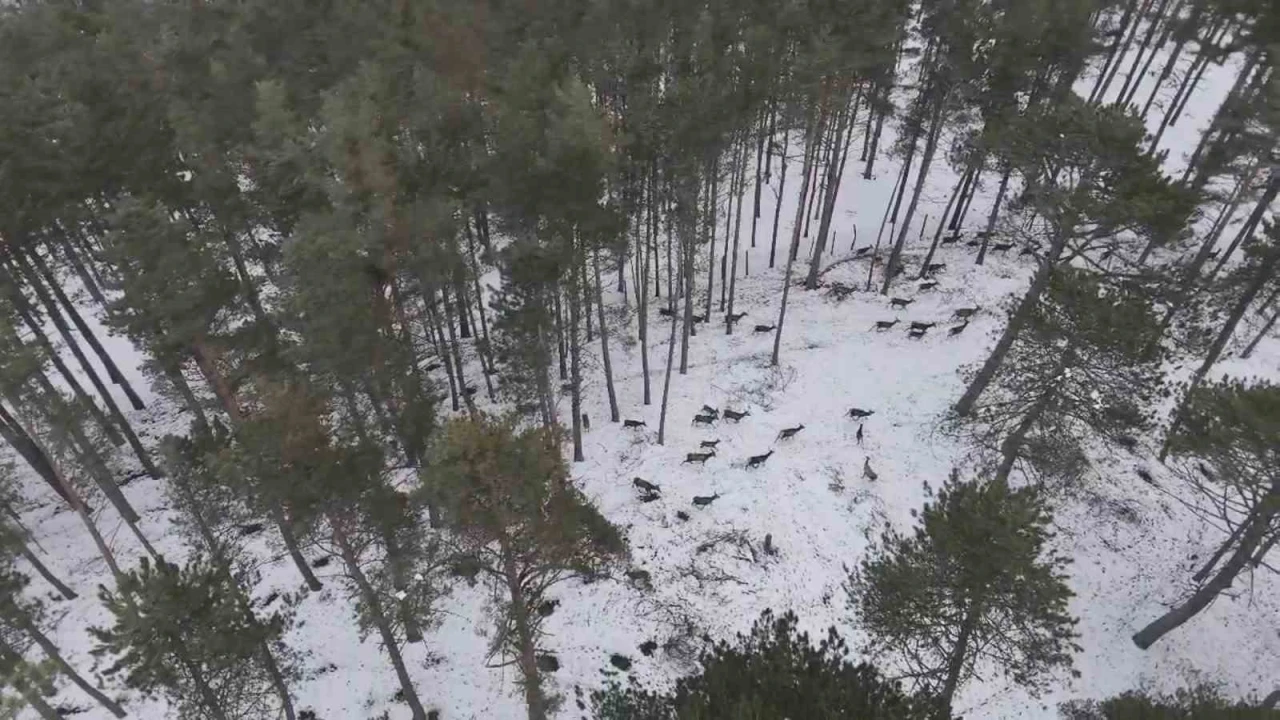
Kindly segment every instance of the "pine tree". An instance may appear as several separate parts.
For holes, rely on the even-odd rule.
[[[1109,283],[1095,274],[1066,267],[1053,275],[1025,330],[1020,334],[993,385],[973,414],[988,447],[999,447],[1000,458],[994,479],[1006,481],[1018,460],[1025,461],[1040,486],[1060,487],[1074,479],[1085,469],[1082,443],[1092,435],[1111,442],[1123,441],[1152,426],[1149,409],[1161,390],[1159,327],[1146,292],[1132,283]]]
[[[548,428],[520,429],[514,418],[492,418],[481,415],[477,420],[454,420],[445,427],[437,445],[432,471],[434,481],[427,491],[439,498],[447,527],[452,529],[456,552],[487,577],[503,601],[495,621],[498,629],[490,649],[491,655],[510,654],[519,669],[529,720],[545,720],[556,704],[545,684],[537,659],[542,640],[543,617],[537,610],[553,586],[575,577],[594,576],[625,553],[625,544],[617,529],[610,525],[570,482],[559,448],[560,433]]]
[[[615,684],[593,694],[593,713],[598,720],[731,720],[742,718],[802,717],[815,719],[856,718],[868,720],[924,719],[932,716],[929,703],[903,692],[899,684],[883,678],[877,668],[867,663],[852,664],[844,639],[833,627],[815,644],[808,634],[797,630],[798,618],[791,612],[778,616],[765,610],[748,635],[738,635],[733,643],[722,641],[700,655],[701,673],[680,679],[672,692],[660,693],[633,686],[624,688]]]
[[[279,638],[288,622],[279,615],[261,620],[245,613],[241,597],[244,589],[216,563],[198,553],[182,568],[162,560],[152,564],[144,559],[139,568],[126,574],[117,593],[100,588],[100,599],[114,617],[110,628],[93,627],[90,631],[98,643],[92,653],[114,657],[114,664],[104,673],[110,676],[123,671],[126,685],[149,695],[164,695],[186,717],[226,720],[242,716],[273,717],[281,712],[274,686],[261,665],[258,648]]]
[[[1134,635],[1134,643],[1144,649],[1192,619],[1249,568],[1259,566],[1276,541],[1274,526],[1280,503],[1280,387],[1265,383],[1251,384],[1229,379],[1195,388],[1189,394],[1178,426],[1167,440],[1173,456],[1186,459],[1183,474],[1192,480],[1192,487],[1224,509],[1222,518],[1212,518],[1232,529],[1194,578],[1195,584],[1188,597]]]
[[[875,656],[891,656],[927,695],[933,698],[938,715],[949,716],[956,692],[977,673],[992,668],[1032,694],[1044,690],[1057,672],[1071,668],[1076,622],[1066,611],[1071,594],[1063,570],[1068,562],[1048,549],[1051,519],[1043,497],[1033,488],[1013,490],[1004,482],[962,482],[954,475],[924,507],[915,531],[906,536],[890,528],[858,569],[851,572],[846,588],[851,606]]]
[[[1221,688],[1205,684],[1179,689],[1169,694],[1155,694],[1144,691],[1128,691],[1103,700],[1070,701],[1059,706],[1062,720],[1144,720],[1157,718],[1161,720],[1278,720],[1280,711],[1245,700],[1232,701],[1223,695]]]

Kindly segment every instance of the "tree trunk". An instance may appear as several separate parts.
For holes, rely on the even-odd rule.
[[[936,717],[940,720],[949,720],[951,716],[951,708],[955,692],[957,690],[973,633],[981,616],[981,612],[975,601],[966,611],[955,645],[952,649],[948,661],[947,672],[942,689],[937,699],[938,709]]]
[[[961,197],[964,188],[971,178],[972,172],[972,167],[966,169],[949,198],[948,202],[942,215],[942,220],[937,227],[929,249],[922,263],[920,272],[917,278],[922,279],[927,272],[927,267],[931,263],[943,233],[947,226],[945,219],[952,209],[953,205]],[[957,214],[954,218],[959,219]]]
[[[743,201],[745,193],[745,174],[748,148],[744,135],[738,155],[737,166],[738,177],[737,186],[738,197],[733,231],[732,256],[730,263],[728,297],[728,304],[726,313],[726,335],[731,335],[734,323],[729,322],[727,318],[734,313],[734,309],[736,286],[736,273],[738,264],[740,235]]]
[[[670,331],[667,364],[665,373],[657,442],[660,446],[664,444],[665,436],[665,423],[667,412],[671,374],[674,361],[674,353],[678,319],[677,314],[673,311],[671,317],[671,326]]]
[[[1160,4],[1148,25],[1147,31],[1136,55],[1129,76],[1126,81],[1126,87],[1132,79],[1127,95],[1123,86],[1117,104],[1127,108],[1131,103],[1138,90],[1142,80],[1146,77],[1158,49],[1162,46],[1165,39],[1162,35],[1155,48],[1151,48],[1151,42],[1164,20],[1164,16],[1169,4],[1170,0],[1160,0]],[[1141,69],[1134,73],[1144,55],[1146,56]],[[1149,48],[1151,54],[1146,54]]]
[[[58,247],[92,299],[100,307],[105,307],[107,301],[98,283],[92,276],[80,258],[74,246],[66,237],[65,232],[56,239],[49,241],[50,257],[55,255],[54,246]]]
[[[78,595],[51,572],[27,545],[23,543],[20,548],[20,554],[41,576],[47,582],[51,585],[67,600],[77,599]]]
[[[595,278],[596,302],[603,366],[610,409],[611,422],[616,423],[620,421],[620,414],[614,385],[609,346],[608,332],[604,310],[603,295],[599,263],[599,249],[593,253],[593,266]]]
[[[1002,202],[1009,184],[1011,173],[1011,166],[1006,166],[1002,172],[996,198],[989,213],[985,230],[986,234],[982,242],[979,253],[975,262],[976,265],[983,265],[990,240],[994,232]]]
[[[112,396],[82,350],[59,310],[55,301],[44,286],[33,277],[29,277],[30,283],[59,333],[87,375],[101,397],[116,425],[121,431],[146,472],[153,477],[160,478],[164,475],[156,468]]]
[[[646,407],[651,404],[651,388],[648,349],[647,309],[648,303],[647,274],[644,269],[646,261],[644,243],[637,226],[637,248],[635,264],[638,269],[638,312],[637,317],[641,356],[643,387],[643,403]]]
[[[1140,117],[1145,120],[1160,90],[1173,72],[1189,39],[1189,35],[1184,35],[1174,41],[1174,45],[1168,56],[1156,81],[1140,113]],[[1192,9],[1190,16],[1183,23],[1189,27],[1196,27],[1203,8],[1198,5]]]
[[[118,718],[125,717],[126,713],[121,706],[83,678],[65,659],[54,644],[36,625],[29,616],[22,614],[17,618],[17,622],[32,640],[40,647],[42,651],[59,669],[62,673],[84,692]]]
[[[793,266],[801,235],[801,228],[805,204],[804,200],[809,191],[811,165],[814,161],[817,153],[817,137],[821,135],[820,127],[823,117],[813,118],[807,131],[805,155],[803,166],[803,178],[795,222],[792,232],[792,240],[787,255],[787,262],[781,301],[771,360],[771,364],[776,367],[779,363],[780,345],[784,324]]]
[[[435,346],[436,356],[444,367],[450,392],[451,408],[455,413],[462,407],[459,402],[462,391],[455,377],[452,359],[448,351],[440,320],[434,306],[435,304],[434,292],[424,287],[423,303],[424,307],[424,316],[423,321],[428,335]]]
[[[571,369],[571,407],[572,415],[571,424],[574,454],[574,462],[581,462],[585,459],[582,446],[581,357],[581,350],[579,338],[579,329],[581,322],[581,304],[582,294],[578,279],[579,275],[578,267],[579,259],[572,260],[569,269],[569,313],[570,317],[568,339]]]
[[[497,402],[496,395],[491,377],[495,370],[494,360],[492,353],[483,292],[479,280],[479,265],[475,250],[475,240],[468,227],[467,237],[468,245],[468,252],[475,302],[480,321],[481,335],[477,348],[481,361],[483,374],[486,385],[487,394],[491,402]]]
[[[281,702],[281,706],[285,716],[285,720],[296,720],[296,716],[292,698],[283,674],[269,646],[264,641],[259,649],[264,667]]]
[[[217,696],[209,685],[199,665],[185,652],[185,638],[171,637],[170,642],[174,645],[177,658],[187,669],[192,681],[196,686],[203,702],[204,708],[214,720],[229,720],[219,701]]]
[[[21,253],[13,253],[19,263],[24,265],[30,277],[34,282],[37,272],[52,291],[59,304],[71,319],[76,328],[88,343],[106,370],[112,382],[119,385],[135,410],[143,410],[145,406],[132,387],[82,317],[78,310],[65,293],[52,272],[42,258],[33,249],[30,253],[30,260],[34,262],[35,270],[31,268],[27,256]]]
[[[1139,32],[1142,19],[1152,7],[1154,0],[1144,0],[1141,8],[1133,19],[1122,48],[1099,93],[1095,98],[1096,102],[1101,103],[1105,102],[1105,97],[1111,83],[1114,79]],[[1121,98],[1126,94],[1128,84],[1133,72],[1132,67],[1117,97]],[[1135,65],[1140,58],[1141,52],[1135,61]]]
[[[549,709],[542,689],[541,674],[537,665],[536,644],[533,630],[529,617],[530,598],[526,597],[521,581],[521,573],[515,562],[510,549],[504,541],[502,545],[503,569],[502,574],[506,583],[510,599],[510,609],[518,643],[518,666],[521,672],[527,710],[529,720],[547,720]]]
[[[459,344],[454,325],[453,310],[446,290],[443,286],[440,291],[443,302],[445,324],[449,331],[448,340],[448,346],[455,365],[460,396],[472,414],[476,411],[471,394],[467,392],[468,387],[465,381],[465,377]]]
[[[1153,621],[1133,636],[1134,643],[1141,649],[1146,650],[1165,635],[1184,624],[1206,607],[1224,590],[1230,587],[1236,577],[1249,561],[1267,533],[1271,522],[1280,506],[1280,486],[1273,485],[1267,495],[1260,502],[1268,504],[1242,535],[1237,549],[1210,581],[1198,589],[1184,602]]]
[[[945,99],[940,97],[933,111],[921,164],[911,199],[899,230],[899,234],[886,262],[884,279],[880,291],[882,295],[887,294],[892,283],[897,265],[909,231],[911,222],[923,191],[936,150],[941,129],[942,109]]]
[[[400,651],[399,645],[383,610],[380,599],[360,567],[359,563],[349,539],[342,528],[344,521],[340,518],[330,518],[334,542],[338,547],[348,575],[356,585],[365,605],[370,619],[376,628],[395,671],[405,700],[412,712],[413,720],[427,720],[426,712],[419,698]]]
[[[1261,51],[1254,50],[1246,59],[1230,90],[1219,106],[1208,128],[1202,133],[1201,138],[1191,156],[1182,178],[1182,182],[1192,189],[1200,189],[1207,181],[1212,171],[1211,163],[1201,161],[1201,156],[1237,107],[1239,100],[1262,57]]]
[[[784,196],[786,175],[788,164],[789,137],[790,133],[784,130],[783,137],[784,137],[782,151],[780,155],[780,183],[777,191],[774,216],[769,259],[769,269],[773,268],[775,264],[775,257],[780,217],[782,210],[782,200]]]
[[[57,473],[49,457],[26,431],[6,409],[0,406],[0,434],[62,499],[70,504],[72,500],[59,480]]]
[[[1059,229],[1044,260],[1033,277],[1030,287],[1017,306],[996,345],[954,408],[955,413],[961,417],[968,416],[976,402],[994,378],[1017,337],[1026,325],[1040,297],[1047,287],[1055,266],[1066,244],[1066,229]]]
[[[815,239],[809,271],[806,280],[806,289],[811,290],[816,289],[819,280],[821,261],[830,231],[837,197],[847,159],[853,126],[856,122],[857,103],[861,100],[859,95],[852,109],[845,109],[838,118],[837,125],[833,138],[833,144],[836,149],[832,154],[832,162],[828,165],[827,172],[826,192],[822,204],[822,214],[817,238]]]
[[[467,295],[463,264],[459,263],[455,268],[453,280],[453,291],[458,303],[459,338],[468,340],[473,334],[472,327],[474,323]]]
[[[312,591],[319,591],[323,587],[300,550],[297,538],[289,521],[282,508],[276,505],[271,508],[271,518],[280,533],[289,555],[298,569],[308,587]]]
[[[1196,390],[1220,355],[1247,309],[1256,298],[1260,291],[1273,276],[1280,261],[1280,242],[1276,242],[1270,249],[1260,264],[1253,279],[1233,308],[1202,362],[1193,375],[1175,411],[1159,457],[1162,462],[1168,454],[1170,440],[1180,424],[1187,400]]]
[[[63,360],[44,331],[43,327],[36,321],[31,307],[19,290],[13,278],[9,277],[11,284],[10,296],[14,304],[14,308],[38,344],[55,367],[64,381],[71,389],[81,405],[94,419],[114,446],[118,447],[124,444],[124,440],[107,416],[95,403]]]
[[[1100,102],[1104,96],[1119,63],[1118,51],[1125,43],[1121,40],[1132,28],[1131,24],[1139,0],[1129,0],[1122,15],[1114,41],[1110,47],[1102,68],[1088,98],[1088,102]]]
[[[1207,277],[1212,278],[1224,267],[1227,261],[1242,244],[1247,244],[1262,221],[1264,215],[1280,193],[1280,167],[1271,172],[1267,185],[1253,211],[1241,227],[1233,241],[1223,253]]]
[[[708,219],[708,241],[709,249],[708,254],[707,283],[704,313],[708,321],[710,322],[714,287],[715,249],[716,239],[716,221],[718,209],[718,186],[719,158],[717,157],[712,161],[709,181],[710,185],[708,202],[706,211]]]
[[[209,433],[209,424],[202,405],[187,381],[180,366],[167,364],[163,368],[163,372],[166,378],[178,394],[187,410],[192,414],[197,432],[205,434]]]
[[[885,121],[886,113],[882,106],[888,102],[888,89],[886,86],[881,92],[880,108],[876,115],[875,127],[871,139],[871,145],[867,162],[864,171],[863,177],[868,180],[872,179],[874,166],[877,155],[880,140]]]
[[[12,683],[30,707],[35,710],[42,720],[61,720],[62,716],[51,707],[43,698],[40,687],[36,684],[28,681]],[[22,657],[8,644],[3,635],[0,635],[0,664],[8,665],[17,668],[25,663]]]
[[[1278,319],[1280,321],[1280,307],[1276,310],[1255,337],[1244,350],[1240,356],[1245,359],[1250,358],[1263,338],[1267,336],[1276,325]]]

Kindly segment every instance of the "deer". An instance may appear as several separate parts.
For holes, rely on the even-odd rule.
[[[694,314],[690,316],[692,321],[695,324],[706,323],[706,314]]]
[[[976,239],[966,242],[965,245],[968,248],[975,248],[979,247],[983,241]]]
[[[857,248],[854,253],[854,257],[863,257],[872,251],[872,246],[868,245],[860,248]]]
[[[726,420],[731,420],[736,423],[750,414],[749,411],[736,412],[730,409],[724,409],[723,415]]]
[[[1032,255],[1039,251],[1039,246],[1032,244],[1028,244],[1021,249],[1019,253],[1019,257],[1030,255]]]
[[[745,467],[754,469],[762,466],[775,451],[771,450],[765,454],[749,457]]]
[[[924,275],[931,276],[939,272],[940,272],[946,268],[946,263],[934,263],[928,264],[924,267]]]
[[[927,328],[913,328],[908,330],[908,338],[917,340],[923,338],[927,332]]]
[[[738,312],[740,313],[726,314],[726,321],[731,324],[736,323],[747,316],[747,312]]]
[[[855,407],[848,411],[848,416],[855,419],[863,419],[874,415],[875,411],[862,409]]]
[[[777,327],[774,325],[758,325],[760,324],[754,326],[753,332],[758,333],[765,333],[774,331]]]
[[[705,425],[713,425],[718,419],[716,415],[706,414],[699,414],[694,416],[692,424],[696,425],[700,424]]]
[[[960,234],[959,233],[951,235],[945,237],[941,240],[940,245],[945,246],[953,245],[957,243],[962,239]]]
[[[1014,247],[1014,243],[1010,242],[1006,243],[1001,243],[995,244],[991,246],[991,252],[995,253],[996,252],[1006,252]]]
[[[712,504],[717,499],[720,497],[718,493],[711,496],[696,496],[692,499],[692,503],[696,506],[701,507],[706,507]]]
[[[975,307],[959,308],[954,311],[952,317],[954,319],[967,320],[980,311],[980,307],[974,306]]]
[[[440,369],[443,365],[439,362],[433,362],[428,364],[423,368],[427,372],[433,372]]]
[[[681,464],[697,462],[695,463],[705,464],[705,462],[716,454],[714,450],[703,453],[688,453],[685,460]]]
[[[953,337],[959,335],[964,332],[968,325],[969,325],[969,321],[966,321],[959,325],[952,327],[948,329],[948,335]]]
[[[805,426],[802,424],[798,426],[790,428],[785,428],[778,433],[777,440],[786,440],[790,439],[803,430]]]
[[[927,331],[937,324],[934,322],[928,322],[928,323],[913,321],[910,325],[910,329],[913,330]]]
[[[918,288],[920,292],[928,291],[936,289],[939,283],[936,281],[929,281],[927,282],[923,282],[919,284]]]
[[[873,327],[874,330],[879,331],[890,330],[900,321],[896,319],[892,321],[877,321]]]
[[[878,475],[871,467],[869,463],[869,458],[864,458],[863,477],[873,482],[878,479]]]
[[[856,443],[861,446],[864,436],[864,425],[860,423],[859,427],[856,433]]]
[[[975,233],[975,237],[979,239],[986,239],[991,236],[992,232],[987,230],[983,230]]]
[[[660,486],[649,482],[639,477],[635,477],[633,480],[633,486],[642,491],[648,493],[655,493],[660,492]]]
[[[896,309],[899,308],[904,308],[914,302],[914,299],[892,298],[890,302],[891,307]]]
[[[700,448],[705,449],[710,449],[715,450],[717,447],[720,441],[718,438],[713,440],[704,440],[700,442]]]
[[[672,317],[674,313],[673,309],[669,307],[660,307],[658,310],[659,315],[665,317]]]
[[[701,414],[707,414],[712,415],[719,416],[719,411],[718,409],[705,404],[701,407]]]
[[[625,419],[623,423],[624,428],[632,429],[639,428],[647,427],[646,422],[639,420]]]

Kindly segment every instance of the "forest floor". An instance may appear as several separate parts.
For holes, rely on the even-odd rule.
[[[916,300],[904,310],[892,310],[885,295],[858,292],[841,301],[793,286],[777,368],[769,364],[773,334],[751,332],[755,324],[776,324],[784,265],[767,270],[774,192],[764,190],[756,248],[747,250],[751,274],[738,278],[735,308],[748,314],[729,336],[721,324],[702,325],[691,342],[688,374],[672,373],[665,446],[656,443],[670,320],[650,318],[652,405],[643,405],[634,294],[626,305],[615,291],[608,299],[614,368],[622,417],[647,421],[639,432],[610,423],[597,341],[585,344],[584,409],[593,423],[584,436],[586,461],[571,466],[575,483],[627,535],[632,566],[652,573],[652,590],[636,588],[622,577],[564,584],[551,591],[562,603],[548,622],[545,646],[561,660],[550,687],[565,697],[561,718],[587,717],[576,702],[621,673],[608,663],[615,652],[633,660],[630,676],[662,684],[690,670],[688,643],[674,642],[647,658],[636,648],[647,639],[666,645],[686,623],[718,640],[745,631],[764,609],[796,610],[805,628],[820,632],[833,624],[858,646],[842,582],[887,523],[902,530],[954,467],[969,475],[971,447],[944,430],[948,409],[964,388],[964,370],[983,360],[1002,324],[1006,302],[1025,287],[1032,261],[1013,252],[977,267],[968,247],[943,248],[933,262],[947,263],[936,290],[920,292],[914,278],[955,175],[940,167],[931,180],[907,245],[907,271],[889,295]],[[1194,567],[1222,538],[1186,508],[1183,480],[1153,459],[1158,437],[1147,436],[1136,451],[1092,446],[1089,477],[1056,503],[1057,546],[1071,557],[1072,611],[1080,617],[1076,680],[1066,677],[1046,696],[1034,699],[993,671],[961,690],[956,710],[969,718],[1051,718],[1063,699],[1104,696],[1137,687],[1167,690],[1201,681],[1221,682],[1232,695],[1266,694],[1280,681],[1280,582],[1261,570],[1148,651],[1137,650],[1129,636],[1186,593]],[[288,643],[299,652],[305,678],[295,685],[298,704],[325,720],[410,717],[376,638],[360,639],[336,566],[317,568],[326,589],[301,597]],[[486,669],[491,595],[461,582],[447,600],[442,626],[405,652],[423,701],[443,719],[510,720],[524,716],[513,667]],[[57,624],[56,640],[78,668],[96,667],[87,627],[109,621],[92,590],[110,576],[74,515],[57,509],[41,485],[31,481],[32,494],[45,499],[24,515],[55,571],[68,579],[82,596],[74,602],[50,602]],[[856,226],[859,248],[873,241],[899,164],[882,156],[875,179],[864,181],[856,142],[842,186],[828,266],[847,257]],[[140,478],[125,489],[143,515],[143,529],[170,558],[186,554],[171,525],[161,481]],[[261,537],[252,539],[263,579],[255,594],[298,593],[302,582],[282,550]],[[186,426],[185,419],[148,394],[149,410],[132,414],[147,444]],[[1214,373],[1276,376],[1280,343],[1273,338],[1260,346],[1252,361],[1225,360]],[[1173,164],[1218,103],[1210,91],[1192,117],[1170,134]],[[126,565],[137,560],[140,550],[111,510],[98,519]],[[703,404],[751,412],[742,422],[695,428],[689,422]],[[866,280],[866,259],[833,268],[823,280],[861,286]],[[128,696],[132,716],[148,720],[173,717],[161,701]],[[69,688],[58,697],[84,720],[110,717]],[[703,439],[720,439],[717,456],[700,466],[681,462]],[[955,308],[982,307],[963,335],[947,336]],[[631,484],[635,476],[662,485],[662,499],[641,504]],[[905,337],[909,320],[939,323],[920,341]],[[865,441],[854,440],[860,423],[845,416],[853,405],[876,412],[863,422]],[[795,200],[785,197],[779,246],[786,246]],[[981,196],[965,225],[972,231],[986,216]],[[802,281],[809,244],[803,238],[793,280]],[[762,468],[746,469],[747,456],[774,451]],[[747,192],[742,245],[749,245],[751,197]],[[706,509],[690,505],[693,495],[721,496]],[[886,333],[871,330],[877,320],[903,320]],[[792,440],[776,440],[779,430],[804,424]],[[796,163],[789,170],[788,197],[799,187]],[[875,483],[863,478],[864,458],[879,476]],[[931,215],[924,241],[916,240],[924,214]],[[111,338],[112,348],[132,353],[125,340]],[[1152,473],[1154,485],[1138,479],[1139,466]],[[570,402],[564,395],[558,412],[567,420]],[[768,534],[778,554],[762,552]],[[144,386],[135,361],[131,376]]]

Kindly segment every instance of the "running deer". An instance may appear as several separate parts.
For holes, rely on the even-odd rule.
[[[790,428],[785,428],[778,433],[777,440],[786,440],[792,438],[806,427],[802,424],[798,426]]]
[[[914,299],[892,298],[890,302],[891,307],[897,309],[904,308],[914,302]]]
[[[700,442],[700,448],[707,449],[716,449],[720,440],[716,439],[714,440],[704,440]]]
[[[718,418],[714,415],[708,414],[700,414],[694,416],[692,423],[696,425],[700,424],[707,425],[711,425],[715,423]]]
[[[660,492],[660,486],[649,482],[639,477],[635,477],[633,480],[633,486],[642,491],[648,493],[653,493]]]
[[[638,420],[626,419],[623,423],[624,428],[632,429],[637,428],[647,427],[645,421]]]
[[[727,420],[731,420],[736,423],[750,414],[748,411],[737,412],[727,408],[723,413],[724,418]]]
[[[954,311],[952,317],[954,319],[967,320],[980,311],[980,307],[974,306],[975,307],[959,308]]]
[[[864,458],[863,477],[873,482],[878,479],[878,475],[871,467],[869,463],[869,458]]]
[[[948,329],[948,335],[953,337],[962,334],[969,324],[967,320],[959,325],[952,327]]]
[[[758,325],[760,324],[754,326],[753,332],[758,333],[765,333],[774,331],[776,327],[775,325]]]
[[[874,415],[875,411],[862,409],[855,407],[848,411],[848,416],[855,419],[862,419]]]
[[[877,331],[884,331],[893,328],[899,322],[898,318],[892,321],[876,321],[873,329]]]
[[[692,501],[695,506],[704,507],[711,505],[714,501],[720,497],[718,493],[711,496],[695,496]]]
[[[695,462],[701,464],[705,464],[705,462],[716,454],[714,450],[703,453],[688,453],[682,464]]]
[[[749,457],[746,466],[753,469],[762,466],[775,451],[771,450],[770,451],[762,455],[753,456]]]

